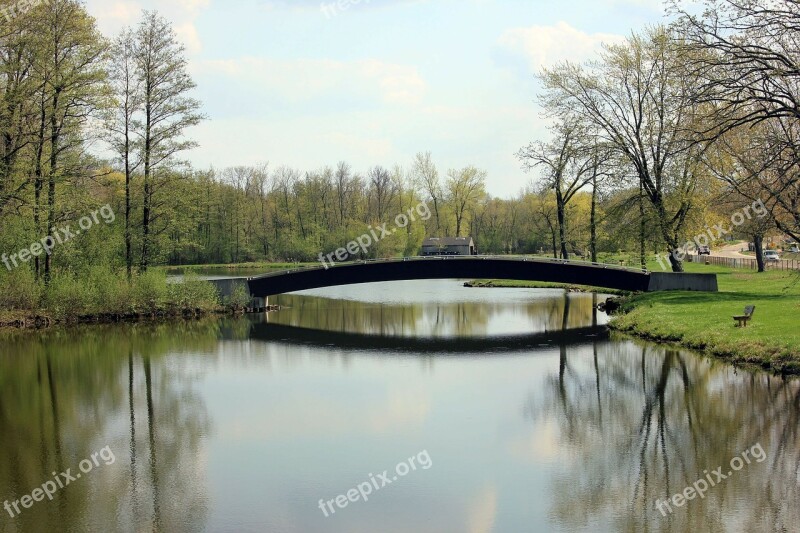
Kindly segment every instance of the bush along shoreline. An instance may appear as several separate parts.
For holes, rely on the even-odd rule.
[[[242,288],[229,297],[221,298],[213,284],[190,275],[179,281],[170,281],[163,271],[155,270],[133,276],[129,282],[124,272],[98,268],[83,275],[66,272],[55,273],[49,284],[36,280],[31,272],[23,269],[0,275],[0,328],[27,329],[40,329],[58,325],[70,325],[92,323],[110,323],[173,319],[192,319],[214,314],[231,315],[276,310],[274,306],[263,309],[252,309],[248,293]]]

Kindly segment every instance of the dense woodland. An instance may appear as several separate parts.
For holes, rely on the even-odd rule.
[[[370,257],[415,255],[424,236],[473,236],[481,253],[538,253],[596,259],[599,252],[631,251],[644,262],[654,254],[672,251],[716,223],[730,224],[730,213],[761,199],[770,215],[737,228],[737,236],[760,243],[771,230],[800,239],[798,168],[800,50],[797,44],[800,3],[794,0],[723,0],[708,2],[702,11],[684,11],[682,2],[669,2],[670,25],[644,28],[620,44],[606,45],[595,59],[584,64],[562,63],[537,74],[542,90],[538,97],[552,136],[520,148],[516,155],[531,184],[512,198],[496,198],[486,193],[486,181],[504,178],[485,174],[478,161],[464,161],[464,168],[438,169],[435,155],[422,150],[405,161],[376,161],[372,168],[352,168],[344,155],[324,168],[299,169],[280,166],[280,153],[261,166],[220,169],[193,169],[184,159],[187,150],[195,147],[190,128],[206,119],[187,68],[186,55],[169,22],[156,12],[144,12],[138,22],[118,35],[103,36],[80,1],[56,0],[26,5],[0,0],[9,17],[0,17],[0,252],[10,255],[26,248],[35,252],[17,268],[0,267],[0,278],[8,285],[31,284],[42,289],[59,277],[77,280],[97,275],[97,270],[134,279],[155,265],[273,261],[312,261],[366,232],[368,227],[393,222],[396,216],[425,201],[432,214],[371,247]],[[117,215],[113,224],[99,224],[43,254],[31,246],[108,203]],[[683,264],[673,256],[672,269],[680,271]]]

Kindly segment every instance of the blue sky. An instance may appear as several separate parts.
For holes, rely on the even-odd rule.
[[[592,56],[603,41],[618,40],[645,25],[663,21],[661,0],[608,0],[555,2],[535,0],[200,0],[87,0],[87,7],[108,36],[138,21],[141,9],[156,9],[171,20],[186,48],[192,74],[209,120],[188,133],[202,145],[186,155],[196,167],[204,168],[268,162],[273,169],[284,164],[308,171],[345,160],[361,173],[374,164],[409,166],[418,151],[431,151],[442,175],[450,168],[472,165],[488,170],[487,187],[494,196],[511,197],[533,177],[522,172],[514,154],[522,146],[547,134],[535,101],[537,86],[533,76],[541,66],[567,59],[582,61]]]

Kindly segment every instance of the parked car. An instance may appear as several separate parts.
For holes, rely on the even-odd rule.
[[[765,261],[768,262],[774,262],[776,263],[780,261],[780,257],[777,251],[775,250],[765,250],[763,256]]]
[[[699,246],[698,249],[698,255],[711,255],[710,247],[708,246]]]
[[[795,244],[790,245],[789,250],[790,253],[800,253],[800,244],[799,246],[796,242]]]

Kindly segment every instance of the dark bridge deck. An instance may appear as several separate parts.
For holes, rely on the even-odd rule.
[[[655,273],[623,267],[575,261],[533,258],[517,258],[486,256],[461,257],[423,257],[343,263],[326,269],[321,266],[304,268],[274,273],[247,279],[250,292],[255,298],[323,287],[378,282],[431,279],[497,279],[552,282],[584,285],[630,291],[687,290],[717,291],[716,275],[710,274],[679,274]]]

